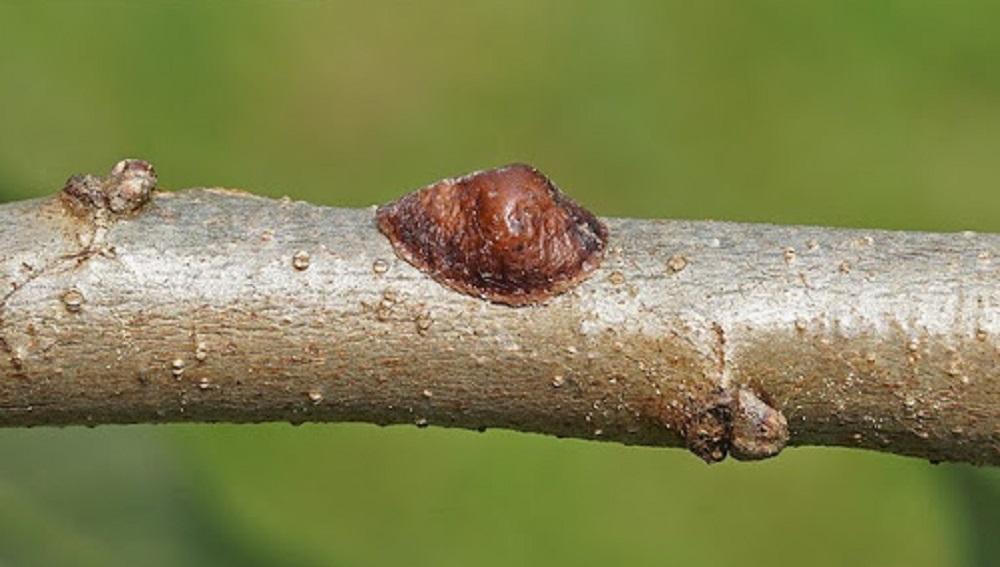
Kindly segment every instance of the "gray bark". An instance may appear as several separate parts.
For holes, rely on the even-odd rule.
[[[374,223],[374,210],[330,208],[215,189],[155,193],[137,212],[82,211],[64,196],[0,205],[0,425],[13,426],[201,421],[356,421],[475,428],[495,427],[641,445],[686,446],[707,460],[768,457],[788,445],[840,445],[943,460],[1000,465],[1000,235],[920,233],[657,220],[605,219],[611,235],[605,260],[590,279],[542,305],[516,308],[487,302],[448,290],[397,257]]]

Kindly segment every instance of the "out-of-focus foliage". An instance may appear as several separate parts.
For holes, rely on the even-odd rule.
[[[123,155],[153,160],[164,186],[221,185],[345,206],[370,205],[437,178],[516,160],[536,164],[573,196],[601,215],[699,218],[937,230],[1000,230],[1000,4],[992,2],[562,2],[168,2],[14,0],[0,3],[0,201],[51,193],[73,172],[102,172]],[[0,565],[609,565],[996,565],[1000,473],[851,451],[796,449],[771,462],[710,467],[683,453],[521,435],[345,425],[265,425],[0,431]]]

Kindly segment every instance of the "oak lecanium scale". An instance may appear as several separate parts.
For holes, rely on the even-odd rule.
[[[547,177],[530,165],[515,164],[450,179],[444,179],[377,208],[376,218],[379,229],[390,241],[397,255],[438,282],[456,291],[496,303],[512,306],[539,304],[578,285],[600,265],[607,244],[608,230],[598,218],[563,194]]]

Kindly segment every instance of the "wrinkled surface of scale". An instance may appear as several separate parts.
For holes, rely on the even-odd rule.
[[[440,283],[462,293],[507,305],[518,306],[540,303],[577,285],[599,266],[606,245],[607,229],[595,216],[568,198],[547,178],[531,166],[517,164],[475,173],[460,178],[442,180],[381,207],[377,211],[378,227],[389,239],[398,255]]]

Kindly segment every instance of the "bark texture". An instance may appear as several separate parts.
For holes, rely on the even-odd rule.
[[[655,220],[605,219],[610,237],[603,262],[585,282],[539,306],[511,307],[456,293],[399,259],[376,225],[374,209],[334,209],[215,188],[145,194],[137,189],[125,193],[143,203],[115,208],[69,195],[0,205],[0,425],[15,426],[194,421],[355,421],[477,428],[494,427],[644,445],[685,446],[706,460],[770,457],[788,445],[841,445],[949,461],[1000,465],[1000,234],[938,234]]]

